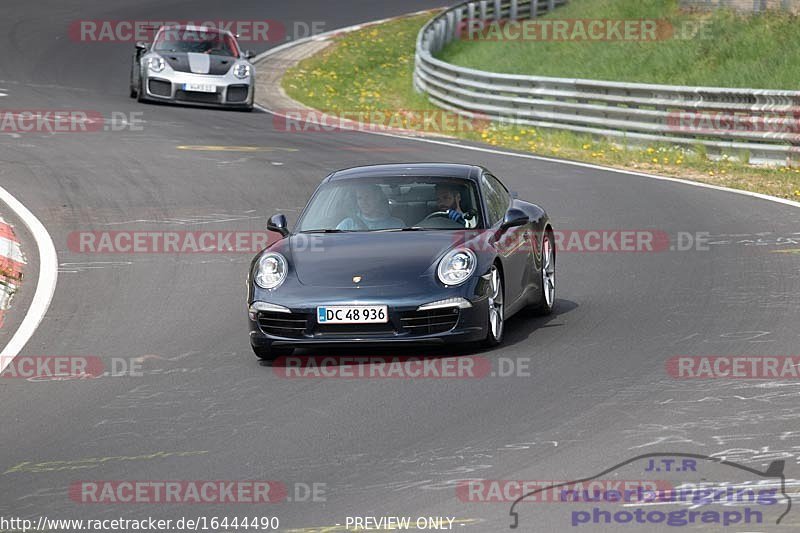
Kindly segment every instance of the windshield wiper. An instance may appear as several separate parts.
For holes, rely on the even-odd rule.
[[[409,226],[411,227],[397,228],[393,228],[382,230],[377,230],[375,231],[390,232],[397,232],[420,231],[430,231],[434,228],[427,228],[416,226]]]
[[[310,230],[300,231],[299,233],[303,234],[316,233],[342,233],[349,232],[352,230],[330,229],[313,229],[315,230]]]

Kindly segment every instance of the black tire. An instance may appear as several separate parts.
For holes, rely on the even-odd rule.
[[[538,303],[529,308],[533,313],[540,316],[551,315],[555,306],[556,268],[556,260],[555,245],[552,232],[549,228],[544,234],[541,247],[542,251],[542,270],[540,278],[541,279]],[[548,282],[546,278],[551,277],[545,275],[549,272],[552,272],[552,288],[548,289]],[[546,250],[549,250],[549,259],[545,257]],[[547,290],[552,291],[548,294]]]
[[[504,312],[504,285],[502,271],[497,265],[492,265],[490,272],[490,292],[488,308],[487,335],[482,344],[487,347],[495,347],[502,343],[504,332],[505,317]],[[493,325],[493,307],[495,313],[499,313],[495,318],[500,320]]]
[[[137,95],[137,101],[141,103],[145,101],[144,97],[144,93],[143,89],[142,80],[141,76],[140,76],[138,84]]]
[[[131,71],[129,79],[129,94],[130,98],[136,98],[138,94],[137,88],[135,86],[133,81],[134,79],[134,71],[137,66],[135,60],[132,64]]]
[[[261,347],[250,345],[254,353],[259,359],[267,361],[273,361],[279,357],[292,355],[294,349],[290,347]]]

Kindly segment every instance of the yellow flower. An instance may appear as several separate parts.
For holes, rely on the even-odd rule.
[[[591,146],[591,144],[587,143],[585,145],[584,143],[582,147],[584,150],[588,150]]]
[[[652,161],[653,163],[657,163],[659,162],[658,158],[653,158]]]

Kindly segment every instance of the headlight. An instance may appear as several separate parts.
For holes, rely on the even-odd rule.
[[[150,56],[147,61],[147,65],[149,69],[155,72],[162,72],[165,67],[165,63],[163,59],[159,56]]]
[[[458,249],[450,252],[443,257],[439,264],[437,271],[439,280],[446,285],[451,286],[459,285],[469,279],[475,271],[477,260],[474,252],[468,249]]]
[[[237,78],[241,79],[245,79],[249,77],[251,72],[250,65],[241,63],[234,66],[234,74]]]
[[[288,269],[288,265],[286,260],[283,255],[276,253],[267,253],[259,260],[254,278],[255,283],[262,288],[267,289],[273,289],[279,286],[285,280]]]

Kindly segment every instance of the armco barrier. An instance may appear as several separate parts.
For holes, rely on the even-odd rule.
[[[613,139],[623,144],[667,143],[692,149],[702,144],[709,156],[748,157],[753,164],[792,164],[800,150],[800,91],[678,86],[502,74],[460,67],[433,57],[448,44],[460,38],[471,21],[518,20],[540,16],[565,4],[568,0],[472,0],[443,11],[422,28],[417,39],[414,78],[414,86],[440,107],[471,118],[474,114],[499,121],[544,128],[567,130]]]

